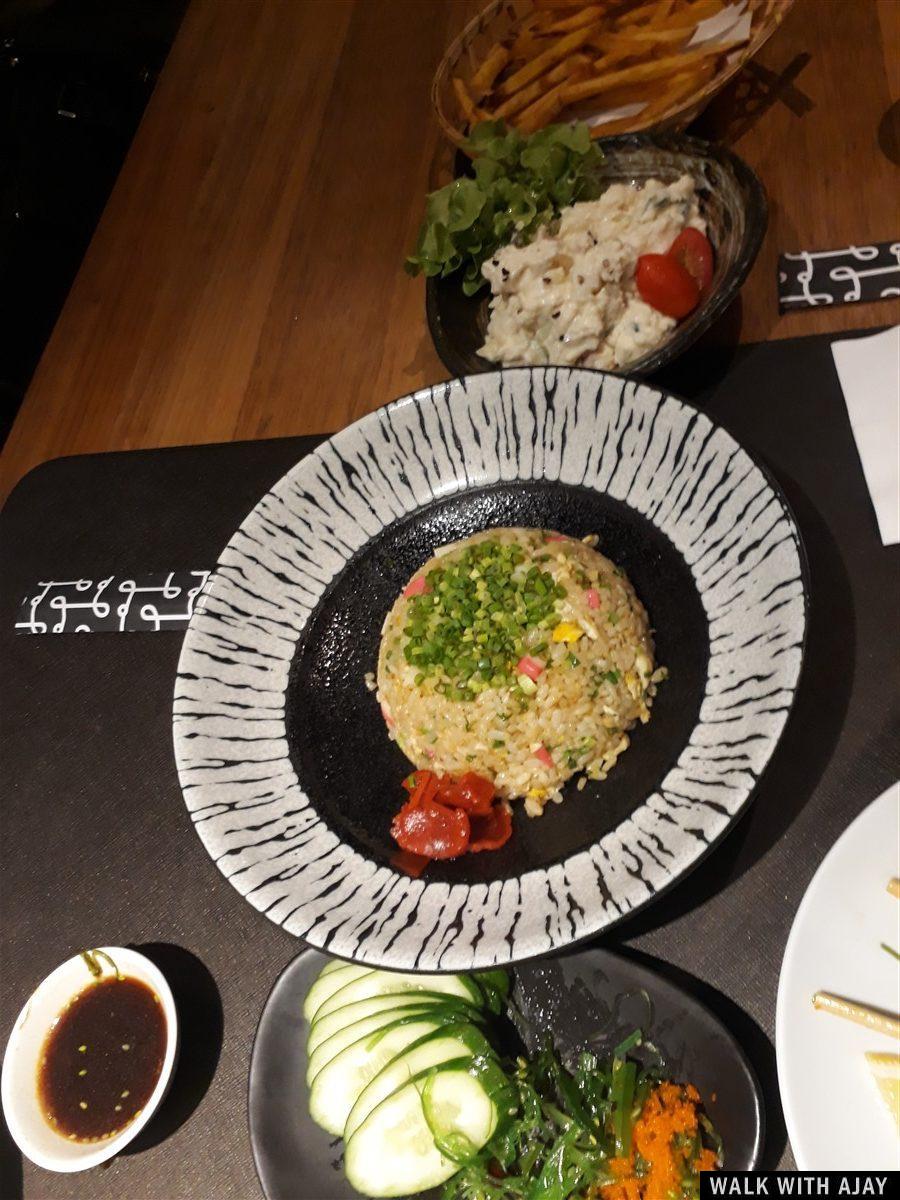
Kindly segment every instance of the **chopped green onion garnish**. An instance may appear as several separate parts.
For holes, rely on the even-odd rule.
[[[533,565],[524,571],[525,554],[518,546],[489,539],[466,547],[461,553],[429,571],[425,579],[429,590],[409,598],[404,628],[406,660],[416,668],[415,682],[417,686],[430,676],[436,676],[435,690],[453,700],[470,700],[484,687],[504,687],[513,684],[513,667],[527,644],[525,634],[535,628],[548,628],[555,623],[556,601],[566,594],[564,586],[556,584],[552,575]],[[534,687],[521,689],[528,694]]]

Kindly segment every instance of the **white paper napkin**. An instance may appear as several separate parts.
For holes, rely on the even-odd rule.
[[[752,17],[745,0],[739,2],[729,6],[715,15],[699,22],[687,47],[692,47],[708,41],[729,41],[749,38],[752,27]]]
[[[882,543],[888,545],[900,542],[900,325],[873,336],[833,342],[831,348],[866,481],[875,510]]]

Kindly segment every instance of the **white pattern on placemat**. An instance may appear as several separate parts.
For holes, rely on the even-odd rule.
[[[781,254],[779,261],[779,305],[782,310],[793,308],[876,300],[900,295],[900,242],[852,246],[840,249]],[[798,284],[799,291],[792,291]]]
[[[22,634],[122,632],[137,632],[185,629],[202,598],[211,573],[208,569],[170,572],[120,579],[113,575],[97,580],[85,579],[38,582],[35,591],[23,600],[14,629]]]

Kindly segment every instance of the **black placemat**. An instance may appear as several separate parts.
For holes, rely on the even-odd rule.
[[[16,489],[0,519],[0,647],[4,664],[2,762],[0,1025],[4,1037],[30,989],[56,964],[77,949],[107,942],[146,945],[168,973],[182,1009],[183,1055],[170,1100],[130,1153],[86,1176],[51,1175],[25,1163],[6,1145],[0,1197],[259,1200],[246,1129],[246,1082],[252,1036],[268,990],[298,944],[246,904],[215,869],[190,826],[177,783],[171,748],[171,696],[181,637],[176,633],[16,636],[13,629],[19,604],[36,580],[202,568],[211,563],[255,500],[318,439],[296,439],[64,459],[39,467]],[[749,815],[708,861],[650,910],[616,931],[609,944],[624,945],[705,1000],[739,1037],[763,1081],[768,1105],[767,1165],[790,1164],[778,1099],[773,1046],[776,986],[784,946],[796,906],[824,853],[853,817],[900,773],[900,705],[894,687],[899,656],[892,623],[898,610],[898,547],[882,548],[826,337],[742,347],[732,356],[697,353],[660,381],[703,406],[768,463],[793,504],[809,555],[812,599],[807,658],[796,707]]]

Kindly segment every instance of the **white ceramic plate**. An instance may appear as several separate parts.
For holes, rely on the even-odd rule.
[[[45,1170],[67,1173],[88,1170],[118,1154],[148,1123],[167,1094],[178,1052],[178,1021],[172,993],[164,976],[152,962],[134,949],[107,946],[93,950],[103,978],[113,975],[116,965],[122,974],[147,984],[158,995],[166,1019],[166,1048],[162,1068],[153,1093],[139,1115],[118,1134],[95,1143],[69,1141],[51,1128],[40,1109],[37,1091],[38,1061],[48,1032],[65,1005],[93,981],[93,975],[81,953],[67,959],[40,983],[18,1016],[9,1037],[2,1067],[2,1103],[9,1130],[22,1153]]]
[[[883,941],[896,949],[900,943],[900,903],[885,890],[889,879],[900,875],[900,784],[895,784],[864,810],[829,851],[815,875],[798,910],[787,945],[779,983],[776,1025],[776,1049],[780,1090],[790,1142],[800,1170],[871,1170],[900,1169],[900,1142],[892,1118],[880,1098],[864,1057],[866,1051],[899,1052],[896,1041],[812,1008],[811,997],[818,990],[828,991],[893,1012],[900,1010],[900,964],[879,947]]]

